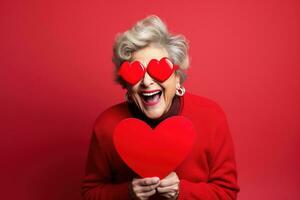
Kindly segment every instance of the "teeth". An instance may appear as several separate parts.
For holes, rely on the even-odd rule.
[[[151,96],[159,93],[161,91],[155,91],[157,92],[147,93],[142,93],[143,96]]]

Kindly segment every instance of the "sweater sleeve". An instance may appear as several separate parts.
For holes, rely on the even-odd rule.
[[[237,175],[235,159],[234,150],[232,139],[229,130],[227,121],[224,115],[224,117],[221,121],[212,135],[210,143],[210,167],[209,177],[207,182],[193,182],[183,179],[180,180],[180,188],[179,193],[178,200],[219,200],[235,200],[240,189],[237,183]]]
[[[89,149],[86,167],[85,174],[82,185],[82,192],[83,200],[118,200],[120,199],[129,200],[128,186],[129,182],[119,183],[112,183],[112,174],[106,154],[104,150],[99,143],[95,133],[93,133],[90,144]]]

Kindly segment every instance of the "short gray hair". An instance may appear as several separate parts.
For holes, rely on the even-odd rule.
[[[113,48],[113,56],[112,60],[115,66],[116,81],[124,87],[127,85],[117,74],[119,68],[123,61],[132,61],[132,56],[134,52],[148,46],[152,44],[158,45],[164,48],[169,54],[169,58],[174,64],[179,65],[179,70],[176,71],[180,76],[181,83],[186,79],[186,75],[184,70],[188,69],[189,65],[188,48],[188,42],[183,35],[174,35],[169,32],[165,24],[157,15],[151,15],[137,22],[131,29],[117,35]]]

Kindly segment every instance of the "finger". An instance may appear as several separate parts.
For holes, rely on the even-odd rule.
[[[157,184],[155,183],[156,179],[155,177],[151,178],[134,178],[132,182],[133,185],[137,185],[141,186],[148,185]]]
[[[171,185],[173,186],[163,187],[157,187],[158,194],[159,193],[170,193],[175,192],[176,193],[177,192],[179,188],[178,185]]]
[[[175,178],[165,179],[161,180],[160,183],[160,187],[166,187],[174,185],[178,185],[180,181],[177,177],[173,177]]]
[[[150,178],[138,179],[138,182],[137,183],[142,186],[155,185],[160,182],[160,179],[157,177],[154,177]]]
[[[143,192],[141,193],[149,192],[153,190],[155,193],[155,189],[159,186],[159,183],[158,183],[154,185],[140,186],[138,186],[136,190],[138,192]]]
[[[166,198],[169,199],[170,199],[176,196],[176,193],[165,193],[163,194],[160,195]]]
[[[156,192],[157,191],[154,190],[150,191],[142,193],[141,194],[140,196],[144,198],[148,198],[156,193]]]

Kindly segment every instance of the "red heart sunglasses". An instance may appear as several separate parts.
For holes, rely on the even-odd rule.
[[[159,82],[163,82],[167,80],[172,74],[175,70],[179,69],[178,65],[174,65],[167,57],[163,57],[159,62],[157,59],[152,59],[148,64],[147,68],[141,63],[139,61],[135,61],[131,63],[127,61],[124,61],[121,65],[120,70],[119,68],[118,74],[122,79],[131,85],[134,85],[140,81],[144,76],[146,72],[153,78]]]

